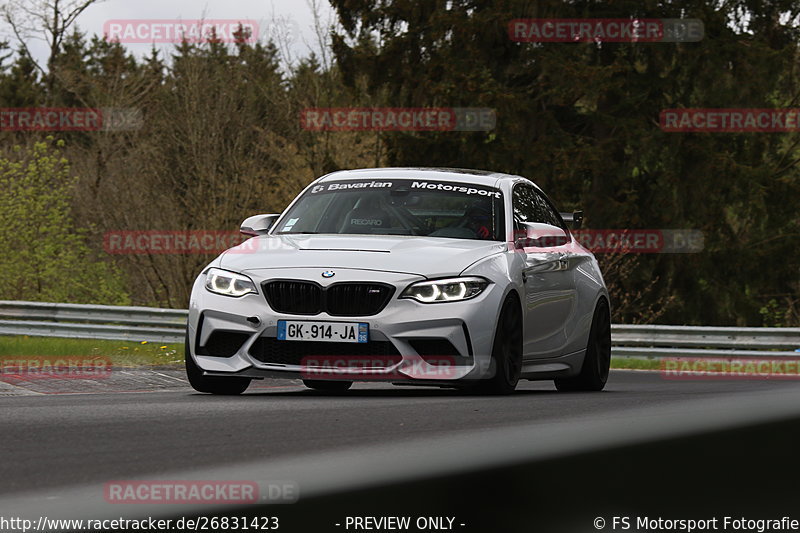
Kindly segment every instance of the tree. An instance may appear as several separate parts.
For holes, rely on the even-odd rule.
[[[90,6],[102,0],[10,0],[2,7],[2,16],[9,25],[28,58],[33,57],[26,43],[29,38],[35,38],[43,40],[48,48],[48,56],[45,66],[34,60],[35,65],[43,75],[48,89],[52,89],[59,75],[54,63],[62,50],[62,46],[77,18]]]
[[[43,99],[44,94],[40,79],[39,73],[32,59],[25,54],[24,50],[19,49],[11,65],[6,65],[6,60],[12,57],[13,53],[7,52],[0,61],[0,101],[1,105],[9,107],[27,107],[34,106]],[[2,42],[0,46],[1,53],[10,50],[8,43]]]
[[[661,319],[669,323],[761,324],[761,307],[774,297],[796,306],[800,257],[796,252],[799,216],[789,200],[800,195],[797,140],[790,134],[668,134],[657,127],[660,110],[677,107],[786,107],[797,106],[799,59],[797,24],[800,2],[793,0],[770,2],[698,0],[594,2],[590,1],[466,0],[419,2],[411,0],[331,0],[342,24],[332,43],[343,79],[354,89],[365,76],[370,94],[386,93],[391,106],[493,107],[499,116],[496,131],[481,133],[392,133],[385,136],[390,165],[454,166],[492,169],[528,176],[542,186],[565,210],[580,206],[586,209],[586,223],[593,228],[693,228],[706,232],[706,251],[688,256],[655,255],[636,259],[637,267],[607,282],[620,285],[626,294],[642,294],[656,277],[660,281],[637,308],[661,301],[671,301]],[[517,18],[588,18],[700,18],[705,24],[706,39],[693,43],[518,43],[508,38],[508,21]],[[638,321],[636,308],[615,308],[617,321]]]
[[[129,303],[119,272],[112,266],[98,259],[88,246],[80,228],[76,224],[71,214],[70,199],[76,180],[70,174],[69,162],[62,155],[63,143],[48,136],[46,141],[33,143],[29,147],[15,145],[10,153],[0,158],[0,248],[11,253],[0,254],[0,269],[4,274],[4,281],[0,286],[0,299],[86,303],[102,302],[116,304]]]

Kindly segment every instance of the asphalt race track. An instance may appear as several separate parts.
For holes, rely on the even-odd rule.
[[[245,476],[253,464],[279,465],[283,476],[323,475],[328,462],[347,462],[347,454],[376,452],[380,457],[392,459],[394,450],[412,451],[439,439],[464,448],[464,467],[470,467],[469,448],[495,436],[508,435],[508,440],[526,443],[525,449],[508,448],[507,457],[537,450],[566,450],[602,433],[601,429],[629,424],[622,437],[640,441],[655,428],[664,436],[680,436],[684,418],[689,431],[731,422],[750,405],[753,417],[761,413],[778,418],[800,418],[800,389],[795,381],[667,381],[657,372],[613,371],[606,390],[601,393],[558,393],[550,382],[522,382],[515,395],[504,397],[485,397],[438,389],[396,387],[383,384],[360,384],[344,395],[326,395],[303,388],[299,382],[270,381],[254,382],[246,394],[238,397],[219,397],[194,393],[181,379],[178,371],[133,375],[130,381],[116,385],[123,390],[77,393],[74,381],[69,393],[42,393],[42,383],[21,387],[5,385],[0,390],[0,420],[2,424],[0,505],[10,505],[22,495],[48,494],[50,500],[72,492],[74,487],[98,486],[115,479],[179,479],[189,471]],[[454,451],[449,468],[460,468],[459,454]],[[608,439],[597,446],[608,448],[614,444]]]
[[[522,382],[516,394],[508,397],[485,397],[466,395],[447,390],[360,384],[343,396],[323,395],[297,384],[275,381],[261,386],[256,381],[242,397],[220,397],[195,393],[188,385],[163,392],[77,394],[56,394],[0,398],[0,423],[3,428],[0,453],[15,460],[3,461],[1,494],[153,474],[248,461],[299,456],[306,453],[385,443],[395,443],[460,431],[506,427],[530,423],[541,424],[609,419],[622,416],[626,409],[726,396],[758,390],[798,389],[798,383],[755,381],[666,381],[656,372],[614,371],[603,393],[558,393],[550,382]]]

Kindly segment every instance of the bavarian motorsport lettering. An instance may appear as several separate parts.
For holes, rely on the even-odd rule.
[[[313,186],[309,192],[313,194],[351,190],[376,189],[392,188],[396,184],[409,186],[411,190],[425,190],[460,193],[472,196],[480,196],[498,198],[502,198],[502,193],[494,189],[468,184],[419,180],[401,180],[400,182],[382,181],[348,181],[324,183]]]

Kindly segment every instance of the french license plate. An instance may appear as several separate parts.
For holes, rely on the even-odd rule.
[[[363,343],[368,342],[368,323],[350,322],[294,321],[278,320],[277,340],[340,342]]]

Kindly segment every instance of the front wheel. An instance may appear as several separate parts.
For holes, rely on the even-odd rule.
[[[492,354],[492,364],[494,372],[491,378],[481,382],[478,386],[479,392],[490,394],[509,394],[514,391],[520,378],[522,365],[522,314],[518,300],[512,296],[506,299],[501,311],[494,340]]]
[[[188,331],[185,343],[185,365],[187,377],[190,384],[195,390],[199,392],[223,395],[237,395],[243,393],[248,387],[251,381],[251,378],[235,377],[203,376],[203,369],[198,367],[191,355],[188,336]]]
[[[603,389],[607,381],[609,373],[611,356],[611,326],[609,305],[603,298],[598,304],[594,314],[585,356],[580,374],[570,378],[560,378],[555,380],[556,388],[560,391],[599,391]]]

